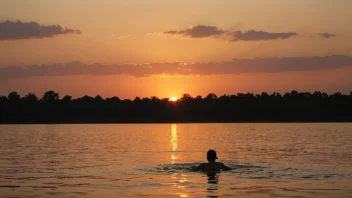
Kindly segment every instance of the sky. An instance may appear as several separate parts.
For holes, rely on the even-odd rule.
[[[67,95],[78,97],[85,95],[106,97],[117,96],[121,98],[148,97],[180,97],[184,92],[194,96],[200,95],[205,96],[209,93],[224,94],[274,92],[284,93],[292,90],[313,92],[317,90],[329,93],[341,92],[348,93],[352,90],[352,26],[350,25],[352,1],[348,0],[181,0],[174,1],[164,0],[33,0],[29,1],[15,0],[0,0],[0,95],[6,95],[13,90],[23,95],[31,92],[41,96],[46,90],[54,90],[62,96]]]

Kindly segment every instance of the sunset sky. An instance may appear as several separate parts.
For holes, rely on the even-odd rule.
[[[23,95],[32,92],[40,96],[47,90],[54,90],[62,96],[67,95],[78,97],[85,95],[109,97],[114,96],[132,99],[136,96],[145,97],[155,96],[162,97],[180,97],[184,92],[194,96],[212,93],[219,95],[243,92],[288,92],[294,89],[300,91],[313,91],[318,90],[330,93],[338,92],[349,93],[352,89],[352,11],[352,0],[178,0],[50,0],[0,0],[0,95],[6,95],[13,90]]]

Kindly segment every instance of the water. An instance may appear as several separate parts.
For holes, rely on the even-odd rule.
[[[253,197],[352,197],[352,123],[300,124],[293,124],[154,124],[114,125],[110,124],[90,125],[0,125],[0,197],[142,197],[146,196],[171,197],[220,197],[224,196]],[[206,160],[206,151],[211,148],[217,150],[219,161],[235,169],[228,172],[222,172],[215,175],[208,175],[198,172],[191,172],[186,169]]]

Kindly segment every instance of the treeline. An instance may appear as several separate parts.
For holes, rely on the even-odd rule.
[[[126,99],[122,99],[115,97],[103,99],[99,95],[95,97],[85,96],[75,99],[70,96],[60,98],[58,93],[51,91],[47,91],[40,99],[35,95],[30,93],[23,97],[15,92],[10,93],[7,97],[4,96],[0,97],[0,123],[143,123],[166,122],[311,122],[352,121],[352,92],[348,95],[337,93],[330,95],[325,93],[317,92],[312,93],[292,91],[284,94],[276,93],[269,94],[265,92],[261,94],[243,93],[239,93],[235,95],[224,95],[219,97],[214,94],[209,94],[205,97],[198,96],[194,98],[185,93],[178,101],[173,102],[166,98],[160,99],[156,97],[146,98],[141,98],[137,97],[133,100]]]

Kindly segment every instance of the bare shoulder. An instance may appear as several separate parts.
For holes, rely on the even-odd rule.
[[[224,164],[225,163],[218,162],[218,163],[221,168],[221,169],[226,170],[230,170],[232,169]]]
[[[205,163],[202,163],[197,166],[193,166],[191,169],[194,171],[198,171],[203,169],[206,165]]]
[[[225,166],[225,164],[221,162],[217,162],[218,166],[223,167]]]
[[[224,163],[220,162],[216,162],[217,165],[222,167],[223,165],[224,167]]]
[[[209,165],[206,163],[202,163],[200,164],[199,164],[198,168],[201,169],[203,169]]]

